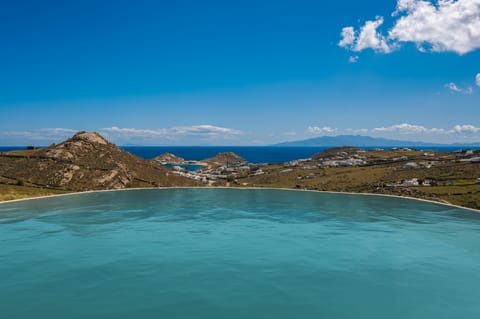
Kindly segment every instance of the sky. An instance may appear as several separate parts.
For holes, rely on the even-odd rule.
[[[81,130],[96,131],[119,145],[263,145],[327,135],[331,136],[350,134],[429,142],[480,142],[480,0],[438,0],[320,1],[316,0],[168,1],[93,1],[89,0],[55,1],[0,1],[0,145],[45,145],[62,140]]]

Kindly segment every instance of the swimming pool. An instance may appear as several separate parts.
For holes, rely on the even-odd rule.
[[[200,189],[152,189],[88,193],[0,204],[0,309],[4,318],[310,318],[479,318],[480,307],[480,214],[463,209],[414,200],[387,197],[260,189]]]

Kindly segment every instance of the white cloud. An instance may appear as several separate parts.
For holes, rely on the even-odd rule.
[[[469,95],[473,93],[473,89],[471,86],[464,88],[462,88],[456,85],[455,83],[451,82],[444,85],[446,88],[453,92],[459,93],[463,93]]]
[[[411,42],[416,43],[418,47],[423,47],[425,43],[433,51],[452,51],[460,54],[464,54],[474,50],[480,48],[480,0],[460,0],[456,1],[448,0],[439,0],[436,5],[429,1],[409,0],[399,0],[397,4],[397,9],[396,14],[407,13],[398,19],[394,27],[389,33],[389,38],[401,42]]]
[[[409,123],[404,123],[402,124],[394,125],[387,127],[383,127],[375,128],[371,131],[376,132],[394,132],[402,134],[407,134],[424,133],[428,131],[424,126],[408,124]]]
[[[410,134],[419,134],[423,133],[432,134],[446,134],[451,132],[442,128],[428,128],[424,126],[406,123],[401,124],[394,125],[387,127],[381,127],[372,129],[372,133],[380,133],[385,132],[389,133]]]
[[[476,76],[476,85],[480,87],[480,74],[479,72]]]
[[[194,126],[186,126],[174,127],[169,129],[176,134],[182,134],[203,135],[220,135],[218,134],[236,135],[241,134],[241,131],[233,129],[209,125],[198,125]]]
[[[359,56],[350,56],[349,58],[349,62],[352,63],[357,63],[359,59]]]
[[[436,128],[428,128],[424,126],[405,123],[385,127],[381,127],[372,129],[372,133],[387,133],[410,134],[439,134],[443,135],[450,134],[480,133],[480,128],[470,124],[456,125],[452,129]]]
[[[389,53],[392,51],[392,47],[389,46],[385,37],[376,30],[383,24],[384,20],[382,17],[377,17],[376,21],[367,21],[363,27],[361,27],[360,32],[356,40],[356,44],[353,48],[354,51],[361,51],[367,48],[370,48],[378,52]]]
[[[104,132],[113,133],[117,134],[134,136],[139,137],[159,136],[163,136],[167,134],[167,130],[165,129],[158,129],[154,130],[150,129],[145,129],[125,128],[121,128],[114,126],[113,127],[107,128],[102,128],[101,131]]]
[[[354,43],[355,39],[355,32],[353,27],[344,27],[341,32],[341,37],[342,37],[338,44],[341,47],[348,47],[352,45]]]
[[[377,29],[383,22],[383,18],[379,17],[374,21],[367,21],[357,37],[353,27],[347,27],[342,29],[342,39],[339,43],[340,46],[356,51],[361,51],[368,48],[385,53],[389,53],[400,43],[415,43],[418,49],[423,52],[430,51],[441,52],[445,51],[454,52],[462,55],[480,48],[480,0],[439,0],[435,2],[423,0],[398,0],[396,10],[392,15],[396,20],[393,26],[386,35],[378,34]]]
[[[307,129],[307,133],[310,134],[329,134],[337,132],[338,129],[330,127],[308,127]]]
[[[196,145],[200,144],[207,145],[220,145],[231,142],[233,140],[238,141],[237,137],[245,133],[235,129],[209,125],[194,125],[192,126],[179,126],[167,128],[150,129],[125,128],[116,126],[98,129],[98,132],[107,138],[108,140],[121,145],[127,145],[131,144],[140,145]],[[78,130],[63,128],[44,128],[40,129],[19,131],[0,131],[0,145],[8,146],[13,145],[17,146],[26,145],[30,145],[43,146],[63,141],[75,134]]]
[[[479,133],[480,131],[480,127],[476,127],[473,125],[468,124],[466,125],[455,125],[453,128],[452,132],[457,133]]]
[[[174,139],[175,137],[188,135],[191,136],[224,137],[226,137],[243,133],[238,130],[210,125],[195,125],[193,126],[181,126],[168,128],[152,129],[121,128],[115,126],[108,128],[101,128],[102,132],[110,133],[125,138],[157,138]]]
[[[462,88],[461,90],[455,83],[451,82],[447,84],[445,84],[445,87],[454,92],[462,92]]]

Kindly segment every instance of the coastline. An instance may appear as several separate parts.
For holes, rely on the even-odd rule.
[[[480,214],[480,210],[472,208],[457,205],[444,201],[443,202],[419,198],[414,197],[386,194],[364,193],[347,192],[325,191],[301,189],[266,187],[224,187],[226,186],[214,187],[208,186],[202,187],[186,186],[184,187],[158,187],[136,188],[113,189],[107,190],[94,190],[51,195],[32,197],[12,200],[0,201],[0,208],[3,204],[34,200],[60,197],[93,193],[95,193],[125,191],[151,190],[174,189],[224,189],[247,190],[281,190],[285,191],[308,192],[317,193],[338,194],[353,195],[374,196],[394,198],[405,199],[419,201],[455,208],[466,210]]]

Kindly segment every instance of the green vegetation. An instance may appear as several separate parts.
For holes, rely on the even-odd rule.
[[[57,190],[41,188],[30,187],[14,185],[4,185],[0,184],[0,201],[4,201],[11,200],[27,198],[62,194],[69,193],[68,191],[62,190]]]
[[[289,166],[285,165],[269,165],[261,168],[266,173],[258,176],[251,176],[237,180],[241,185],[255,187],[291,188],[327,191],[369,193],[384,194],[413,197],[449,203],[470,208],[480,209],[480,185],[477,180],[480,176],[480,163],[476,163],[465,160],[464,154],[444,153],[428,153],[412,150],[359,151],[353,148],[340,148],[327,150],[314,156],[312,160]],[[362,166],[330,167],[322,164],[326,160],[344,160],[351,157],[360,158],[359,153],[365,162]],[[418,167],[410,168],[405,164],[415,162]]]

